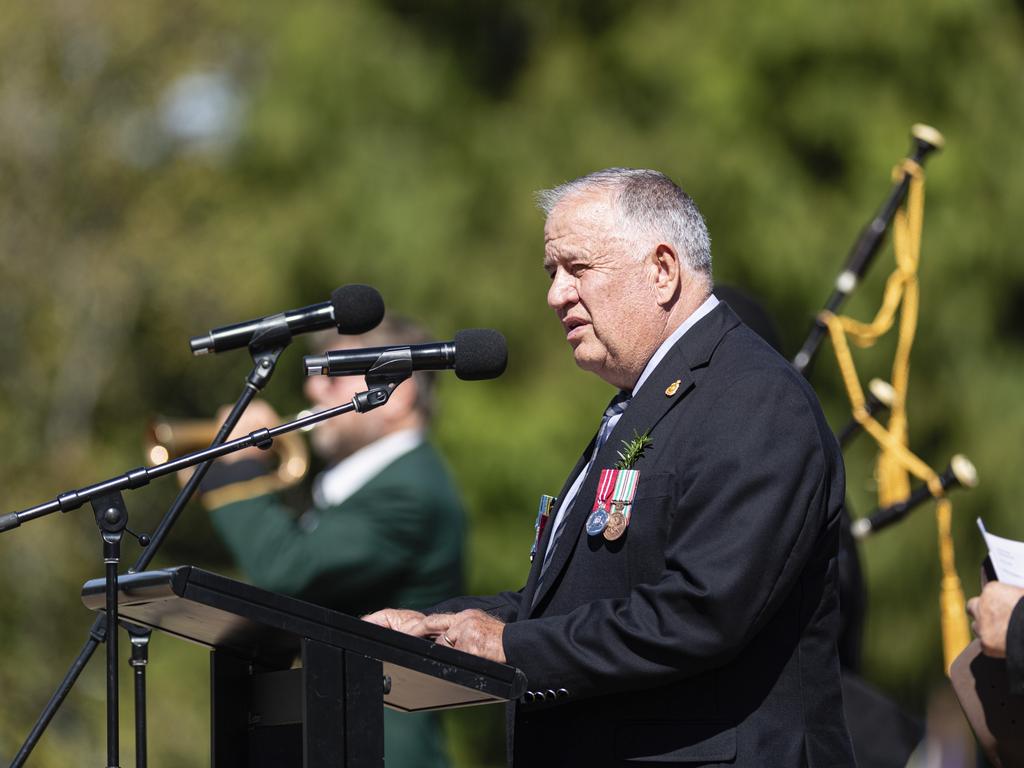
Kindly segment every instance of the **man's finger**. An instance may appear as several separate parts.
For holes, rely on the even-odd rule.
[[[424,616],[418,612],[405,609],[382,609],[382,610],[363,616],[363,620],[382,627],[405,633],[410,633],[410,628],[418,623]]]
[[[391,624],[388,618],[388,611],[386,609],[362,616],[361,619],[366,622],[387,628],[391,628]]]
[[[434,637],[442,635],[451,628],[456,618],[456,614],[445,613],[427,615],[415,626],[410,629],[410,633],[423,637]]]

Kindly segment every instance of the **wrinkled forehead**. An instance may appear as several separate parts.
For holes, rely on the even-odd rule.
[[[545,225],[544,267],[549,271],[555,263],[579,259],[590,260],[598,258],[621,257],[628,258],[636,254],[639,247],[634,233],[624,222],[612,196],[606,190],[595,193],[579,194],[563,200],[552,210]]]
[[[571,193],[557,203],[545,222],[545,242],[575,232],[586,235],[601,236],[612,236],[621,223],[617,207],[611,191],[598,189]]]

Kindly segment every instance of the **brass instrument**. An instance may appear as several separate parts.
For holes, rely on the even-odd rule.
[[[145,444],[146,456],[151,465],[158,465],[190,452],[208,447],[221,426],[213,420],[199,419],[174,419],[159,417],[151,422],[147,430]],[[303,479],[308,471],[310,466],[308,445],[298,432],[289,432],[275,438],[270,450],[277,456],[277,468],[270,477],[274,484],[267,490],[278,490],[295,485]],[[310,415],[312,411],[301,411],[296,418]],[[309,431],[314,425],[301,431]]]

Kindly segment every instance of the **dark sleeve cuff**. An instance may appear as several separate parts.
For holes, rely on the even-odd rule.
[[[1017,603],[1011,614],[1008,627],[1006,643],[1007,651],[1007,669],[1010,692],[1016,695],[1024,696],[1024,597]]]
[[[427,615],[439,613],[456,613],[464,610],[475,609],[480,610],[498,619],[507,624],[514,621],[519,609],[519,600],[522,594],[522,589],[517,592],[505,592],[490,596],[465,596],[453,598],[443,601],[423,611]]]
[[[246,481],[269,474],[271,470],[264,461],[256,459],[246,459],[230,463],[215,462],[211,467],[200,484],[199,492],[203,494],[237,483]]]
[[[505,655],[507,664],[518,667],[517,660],[521,664],[526,655],[523,650],[524,641],[522,637],[525,628],[528,633],[528,629],[522,622],[512,622],[505,625],[502,638],[503,651]]]

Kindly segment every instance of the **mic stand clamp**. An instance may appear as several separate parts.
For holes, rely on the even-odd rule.
[[[387,403],[396,387],[412,376],[413,370],[411,349],[407,347],[385,349],[364,376],[368,391],[356,395],[352,401],[355,410],[361,413],[377,408]]]

